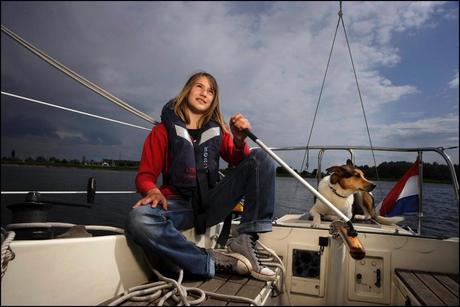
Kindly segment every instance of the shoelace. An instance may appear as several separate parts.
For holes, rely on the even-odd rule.
[[[257,238],[255,238],[251,237],[251,246],[258,263],[260,267],[263,267],[263,265],[258,254],[258,251],[256,247],[257,242]]]

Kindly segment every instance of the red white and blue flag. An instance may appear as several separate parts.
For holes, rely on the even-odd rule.
[[[401,215],[406,212],[418,212],[419,202],[419,187],[418,183],[419,179],[419,161],[418,157],[414,164],[410,168],[396,184],[387,195],[382,202],[380,208],[380,215],[389,217]]]

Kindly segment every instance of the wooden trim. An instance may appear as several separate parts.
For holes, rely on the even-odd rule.
[[[458,275],[454,275],[434,272],[430,272],[414,270],[395,269],[395,274],[422,305],[429,305],[458,306],[459,302],[458,289],[459,289],[458,280]]]

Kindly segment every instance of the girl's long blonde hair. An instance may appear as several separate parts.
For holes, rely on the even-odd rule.
[[[190,124],[190,119],[187,114],[186,110],[188,106],[188,97],[191,90],[197,79],[201,77],[206,77],[211,85],[211,86],[214,91],[214,97],[210,107],[201,117],[197,124],[199,128],[211,120],[216,121],[219,125],[225,132],[229,132],[228,127],[220,110],[219,92],[217,82],[214,77],[210,74],[202,71],[194,74],[190,77],[178,95],[174,98],[174,111],[186,124]]]

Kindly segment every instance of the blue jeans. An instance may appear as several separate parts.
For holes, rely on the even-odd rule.
[[[159,257],[160,261],[169,260],[189,273],[207,278],[215,276],[214,260],[206,250],[189,241],[182,235],[181,230],[185,230],[193,227],[194,217],[191,201],[176,197],[168,199],[168,210],[166,211],[160,206],[153,208],[149,205],[141,206],[131,210],[128,217],[126,231],[127,237],[143,247],[145,252],[154,254]],[[223,221],[237,203],[244,195],[245,199],[244,209],[238,229],[238,233],[257,233],[271,231],[275,197],[275,165],[270,157],[262,149],[253,149],[250,154],[234,169],[219,182],[216,187],[209,191],[209,207],[206,216],[206,224],[208,228]]]

